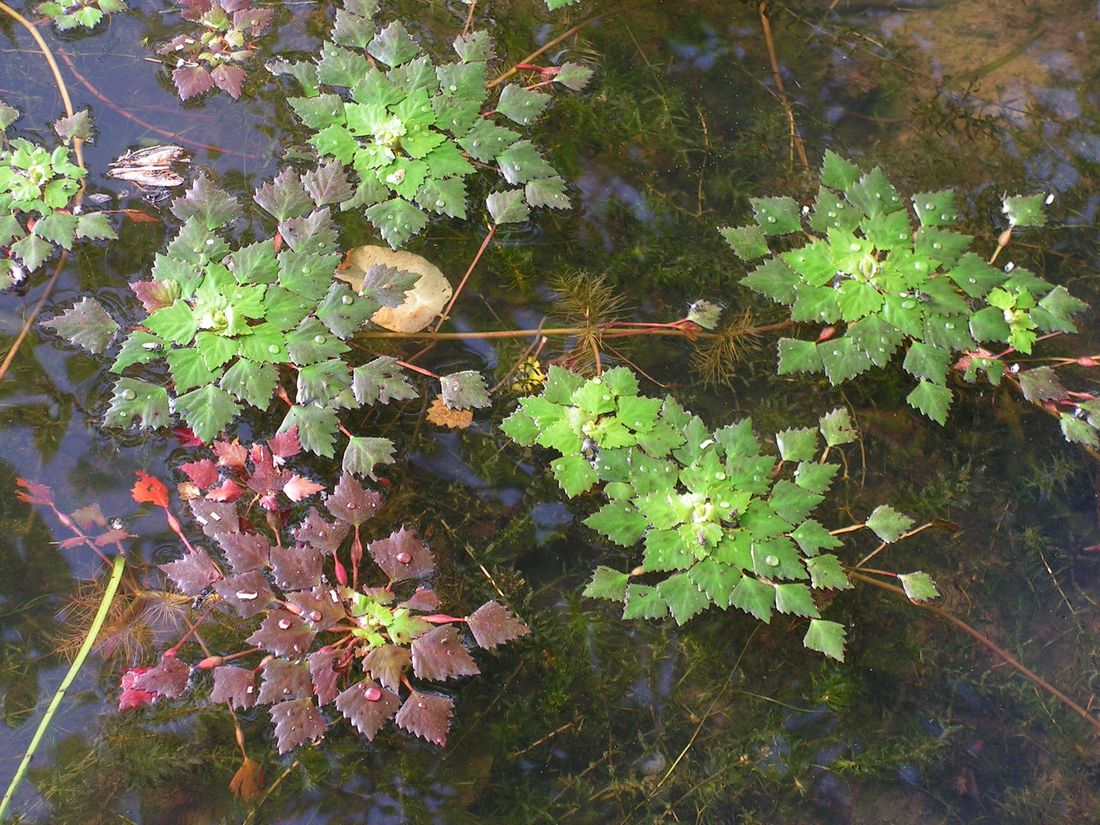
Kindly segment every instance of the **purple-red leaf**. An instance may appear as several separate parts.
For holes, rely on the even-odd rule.
[[[363,667],[372,677],[391,690],[398,691],[401,683],[402,675],[411,662],[411,654],[408,648],[395,645],[386,645],[372,649],[363,662]]]
[[[315,652],[308,657],[308,666],[314,693],[317,697],[319,705],[326,705],[337,697],[338,691],[336,686],[338,674],[332,665],[339,654],[337,650],[328,649]]]
[[[292,659],[301,657],[306,653],[315,635],[303,621],[286,610],[277,609],[269,612],[257,630],[246,640],[249,644],[259,646],[279,656]]]
[[[322,632],[342,619],[346,614],[344,606],[335,589],[318,586],[308,590],[286,593],[286,600],[301,609],[301,616],[315,632]]]
[[[504,606],[493,600],[483,605],[466,619],[467,625],[478,645],[484,649],[490,649],[530,633],[529,627],[515,616]]]
[[[309,698],[279,703],[273,706],[270,711],[272,720],[275,726],[275,734],[280,755],[285,753],[308,741],[315,742],[324,736],[326,725],[319,711]]]
[[[216,465],[239,469],[243,469],[249,456],[248,450],[237,441],[225,441],[220,440],[212,442],[211,449],[218,459]]]
[[[273,547],[269,553],[274,572],[275,582],[283,591],[306,589],[320,585],[323,557],[321,551],[302,544],[291,547]]]
[[[258,570],[251,571],[226,577],[215,584],[216,591],[226,602],[234,607],[242,617],[247,618],[262,612],[275,600],[264,574]]]
[[[239,520],[234,503],[218,502],[202,498],[196,498],[189,502],[193,514],[203,531],[208,537],[217,539],[223,535],[240,532],[239,527]]]
[[[197,595],[222,576],[205,550],[198,548],[193,552],[189,552],[179,560],[160,565],[160,569],[171,579],[179,590],[186,595]]]
[[[234,99],[239,99],[244,81],[247,73],[239,67],[227,64],[220,64],[211,73],[211,77],[214,83]]]
[[[242,573],[262,567],[268,563],[271,547],[270,543],[266,537],[260,534],[234,533],[219,535],[218,540],[227,560],[235,572]]]
[[[259,35],[269,26],[273,18],[274,10],[269,8],[257,8],[249,9],[243,8],[233,13],[233,27],[240,30],[251,29],[252,36]]]
[[[301,450],[297,426],[293,426],[278,434],[266,442],[274,456],[281,459],[286,459],[297,455]]]
[[[206,489],[217,483],[219,476],[217,468],[213,461],[208,458],[182,464],[179,468],[186,474],[190,481],[201,489]]]
[[[373,491],[368,491],[350,474],[345,471],[332,493],[327,498],[325,504],[330,513],[339,520],[357,527],[375,515],[381,504],[381,495]]]
[[[479,669],[462,642],[457,631],[453,625],[441,625],[412,641],[411,650],[414,674],[419,678],[435,681],[441,681],[461,676],[475,675],[479,673]]]
[[[253,670],[230,666],[220,666],[213,669],[213,678],[214,682],[210,697],[210,702],[215,703],[229,702],[235,709],[250,709],[255,705],[257,696],[256,689],[256,678]]]
[[[133,681],[133,687],[138,690],[151,692],[160,696],[171,698],[177,698],[183,695],[187,687],[191,669],[187,663],[180,661],[176,656],[165,654],[158,665],[137,676]]]
[[[177,283],[154,280],[144,280],[129,283],[130,287],[147,312],[151,314],[157,310],[172,305],[178,296],[179,290]]]
[[[199,67],[179,66],[172,72],[172,77],[181,99],[186,100],[207,91],[214,87],[214,79],[206,69]]]
[[[434,558],[417,536],[415,531],[407,528],[392,533],[388,538],[372,542],[367,547],[373,559],[392,581],[422,577],[434,572]]]
[[[422,612],[433,612],[438,608],[441,602],[439,598],[432,589],[423,587],[419,587],[409,599],[401,603],[399,606],[407,609]]]
[[[305,662],[293,663],[273,657],[265,663],[263,669],[263,679],[257,700],[261,704],[271,704],[309,697],[313,694],[308,667]]]
[[[298,502],[323,490],[324,486],[304,477],[296,475],[291,475],[290,479],[284,484],[283,489],[284,494],[293,502]]]
[[[400,727],[438,746],[445,745],[453,711],[453,701],[449,698],[440,695],[413,691],[403,704],[395,719],[395,723]]]
[[[343,522],[329,523],[319,512],[316,508],[311,508],[306,518],[294,532],[294,536],[298,541],[309,544],[325,553],[331,553],[338,549],[350,529],[349,525]]]
[[[368,740],[372,740],[382,726],[397,713],[400,703],[399,696],[381,687],[373,681],[365,680],[348,688],[336,697],[336,707]]]

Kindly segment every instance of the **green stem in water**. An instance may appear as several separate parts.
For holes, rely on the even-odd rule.
[[[125,556],[119,554],[114,559],[112,572],[99,607],[83,643],[63,680],[55,693],[47,710],[38,727],[0,804],[0,822],[2,822],[16,791],[24,776],[37,749],[66,693],[93,647],[115,597],[125,566]]]

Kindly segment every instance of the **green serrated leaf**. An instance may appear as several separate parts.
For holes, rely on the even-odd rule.
[[[417,204],[423,209],[456,218],[463,219],[467,218],[466,207],[466,186],[461,178],[451,178],[443,180],[428,179],[417,192],[415,198]]]
[[[80,347],[93,354],[103,354],[112,341],[119,327],[99,302],[93,298],[83,297],[81,301],[64,312],[41,324],[53,330],[72,344]]]
[[[597,482],[598,478],[595,470],[590,462],[581,456],[564,456],[551,462],[550,466],[559,485],[568,497],[572,498],[588,490]]]
[[[770,197],[768,198],[749,198],[757,222],[763,233],[767,235],[778,235],[801,231],[801,221],[800,208],[797,202],[788,197]]]
[[[171,212],[182,221],[193,218],[209,230],[217,229],[239,216],[242,210],[237,200],[218,187],[203,173],[195,178],[191,186],[184,195],[175,199],[171,205]]]
[[[136,419],[141,428],[153,429],[166,426],[170,423],[169,398],[165,388],[148,382],[129,378],[121,378],[115,383],[112,399],[104,418],[104,425],[127,428],[133,426]]]
[[[835,386],[860,374],[870,368],[871,362],[867,355],[855,345],[853,341],[846,336],[842,338],[826,341],[817,345],[817,349],[823,363],[825,372],[830,382]]]
[[[329,288],[328,292],[315,311],[316,317],[324,323],[333,334],[342,339],[348,338],[361,328],[368,319],[379,309],[380,305],[366,297],[355,294],[347,285],[341,282],[333,282]]]
[[[838,557],[831,554],[824,554],[819,556],[812,557],[805,560],[806,567],[810,574],[813,588],[818,589],[831,589],[842,590],[852,588],[851,584]]]
[[[656,619],[665,617],[668,613],[668,606],[656,588],[647,585],[631,584],[626,587],[623,619]]]
[[[60,212],[54,212],[36,222],[33,229],[33,233],[67,250],[71,249],[75,236],[78,220],[76,216]]]
[[[334,454],[334,443],[339,424],[335,411],[331,408],[322,408],[314,406],[304,407],[295,404],[289,410],[277,432],[284,432],[292,427],[298,428],[299,441],[304,449],[322,457],[332,458]]]
[[[582,595],[592,598],[599,598],[622,602],[626,600],[626,591],[629,580],[629,574],[600,565],[595,570],[592,578],[584,590]]]
[[[778,345],[778,371],[780,375],[805,372],[810,373],[824,371],[824,366],[816,344],[811,341],[804,341],[796,339],[781,338]]]
[[[342,468],[344,472],[376,480],[374,469],[379,464],[394,464],[395,446],[389,438],[352,436],[345,450],[342,462]]]
[[[616,501],[606,505],[583,521],[585,525],[605,536],[615,543],[624,546],[630,546],[637,542],[648,525],[648,520],[632,505],[626,502]]]
[[[820,549],[825,548],[829,549],[842,546],[842,542],[830,533],[817,521],[811,519],[804,522],[796,529],[789,534],[806,556],[815,556]]]
[[[940,594],[932,578],[926,573],[918,571],[899,575],[898,577],[908,598],[915,603],[923,602],[938,598]]]
[[[491,402],[484,379],[479,372],[472,370],[467,370],[440,377],[441,390],[444,404],[452,409],[463,410],[471,408],[484,408],[490,406]]]
[[[196,348],[174,348],[168,352],[166,358],[175,388],[177,394],[211,383],[218,377],[218,373],[208,367],[202,353]]]
[[[322,47],[321,56],[317,63],[318,79],[321,84],[351,88],[368,72],[370,65],[364,56],[350,49],[346,49],[331,42],[325,42]]]
[[[845,195],[849,202],[868,217],[872,217],[894,211],[901,207],[901,199],[880,168],[876,168],[864,175],[856,182],[845,188]]]
[[[906,399],[909,405],[942,426],[946,421],[948,409],[952,400],[952,392],[948,388],[922,379],[916,388],[910,392]]]
[[[219,381],[219,386],[241,401],[261,410],[266,410],[274,394],[278,381],[278,372],[273,364],[254,361],[241,357],[227,369]]]
[[[844,627],[838,623],[819,619],[812,619],[802,642],[806,648],[820,652],[840,662],[844,662],[844,646],[846,631]]]
[[[486,206],[496,225],[526,221],[529,216],[529,208],[525,200],[524,190],[519,189],[491,193],[486,198]]]
[[[1018,195],[1014,196],[1006,196],[1003,201],[1002,211],[1007,216],[1011,226],[1043,226],[1046,222],[1044,206],[1047,198],[1042,194],[1036,194],[1027,196]]]
[[[427,217],[421,210],[401,198],[394,198],[375,205],[366,210],[366,216],[379,231],[390,246],[396,249],[422,230],[427,223]]]
[[[297,382],[296,403],[303,405],[315,404],[321,406],[333,405],[334,400],[351,388],[351,376],[348,366],[338,357],[321,362],[301,367],[298,372]]]
[[[84,213],[78,217],[75,232],[76,238],[94,240],[107,240],[116,239],[117,235],[105,214],[98,212]]]
[[[814,602],[810,588],[800,582],[774,585],[776,609],[781,613],[813,618],[818,618],[820,614]]]
[[[349,347],[315,318],[310,317],[304,319],[292,332],[286,335],[286,348],[291,361],[300,367],[339,357],[349,351]]]
[[[416,57],[420,50],[418,45],[412,38],[408,31],[400,21],[394,21],[379,32],[371,41],[367,47],[367,51],[371,56],[385,64],[392,67],[400,66]]]
[[[173,411],[180,415],[198,438],[205,443],[210,443],[226,428],[241,411],[241,407],[228,392],[212,384],[210,384],[175,397],[172,401]]]
[[[739,581],[730,596],[730,605],[746,612],[767,624],[770,620],[775,599],[775,592],[772,586],[759,581],[751,576],[745,575]]]
[[[955,204],[955,191],[948,189],[935,192],[913,194],[912,202],[923,227],[938,227],[954,224],[958,219]]]
[[[753,224],[741,227],[724,227],[719,230],[726,242],[743,261],[752,261],[769,254],[770,250],[764,233],[760,226]]]
[[[823,493],[827,491],[831,483],[833,477],[839,469],[839,465],[830,463],[800,462],[795,472],[795,482],[798,486],[815,493]]]
[[[823,184],[837,190],[844,190],[858,180],[860,176],[860,169],[853,163],[843,158],[831,150],[827,149],[824,154],[821,172],[821,179]]]
[[[798,429],[789,429],[776,434],[776,441],[783,461],[810,461],[817,455],[817,443],[818,431],[813,428],[800,428]]]
[[[837,408],[823,416],[819,420],[819,428],[825,440],[827,446],[831,447],[854,442],[858,439],[858,432],[851,418],[848,408]]]
[[[823,496],[812,492],[799,485],[785,479],[781,479],[775,483],[768,498],[768,503],[772,510],[781,518],[793,523],[801,521],[823,500]]]
[[[919,378],[926,379],[940,385],[945,384],[951,353],[941,348],[915,341],[911,345],[903,362],[903,368],[912,375]]]
[[[867,519],[865,523],[883,542],[890,543],[896,542],[914,523],[913,519],[899,512],[889,505],[878,505]]]
[[[673,617],[678,625],[682,625],[691,618],[711,605],[711,601],[708,595],[703,593],[691,578],[686,573],[677,573],[665,579],[657,585],[657,591],[668,606]]]
[[[516,84],[508,84],[501,92],[496,111],[516,123],[527,126],[534,122],[550,102],[550,96],[539,92],[528,90]]]
[[[790,304],[796,299],[796,288],[799,284],[799,276],[781,261],[773,257],[741,280],[741,284],[764,295],[777,303]]]

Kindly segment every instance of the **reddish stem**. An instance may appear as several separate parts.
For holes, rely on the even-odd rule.
[[[433,614],[429,615],[424,615],[419,617],[420,619],[433,624],[461,623],[466,621],[466,619],[455,617],[445,614]]]
[[[436,333],[448,318],[450,312],[462,291],[470,276],[486,250],[494,235],[498,224],[494,224],[489,230],[446,307],[440,317],[434,328]]]

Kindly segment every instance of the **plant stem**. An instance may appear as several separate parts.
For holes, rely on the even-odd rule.
[[[125,556],[121,553],[114,558],[112,572],[98,609],[84,641],[66,675],[55,693],[51,702],[34,735],[0,804],[0,821],[2,821],[34,755],[60,704],[95,643],[97,637],[104,623],[118,588],[125,566]]]
[[[810,172],[810,166],[803,142],[798,131],[791,105],[785,90],[780,71],[769,19],[766,10],[766,2],[759,2],[758,9],[770,62],[779,99],[785,111],[789,126],[790,142],[790,160],[793,167],[794,157],[796,149],[803,168],[806,172]]]
[[[621,7],[614,10],[589,17],[569,29],[562,34],[552,39],[517,63],[510,69],[486,84],[487,89],[491,89],[513,76],[526,64],[531,64],[542,55],[589,25],[603,19],[622,13],[625,9]]]
[[[474,269],[486,250],[494,235],[498,224],[494,223],[487,233],[474,257],[435,326],[433,331],[438,332],[443,323],[448,319],[450,312],[462,291]]]
[[[1060,690],[1036,674],[987,636],[953,614],[937,606],[909,601],[915,606],[931,612],[941,617],[972,637],[1034,684],[1061,702],[1093,727],[1095,731],[1100,732],[1100,721],[1095,718],[1084,708]],[[848,577],[896,594],[909,600],[902,588],[877,580],[849,569]]]

